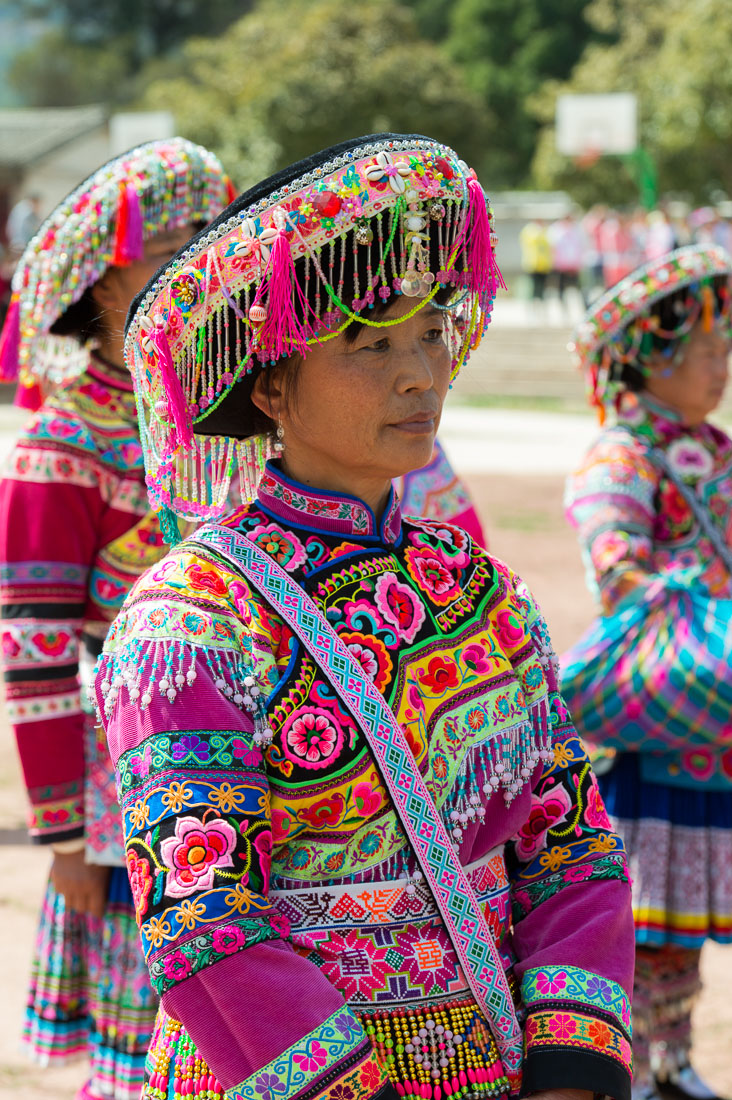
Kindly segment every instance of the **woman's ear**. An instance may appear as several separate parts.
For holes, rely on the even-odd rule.
[[[274,367],[270,366],[262,370],[258,374],[251,392],[251,402],[272,421],[276,424],[279,420],[284,408],[283,381],[284,372],[279,365]]]

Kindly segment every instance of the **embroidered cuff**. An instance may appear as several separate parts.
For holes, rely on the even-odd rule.
[[[521,985],[522,1000],[530,1014],[544,1010],[573,1010],[607,1021],[629,1040],[631,1036],[632,1022],[630,1000],[620,985],[593,972],[575,967],[548,966],[526,970]]]
[[[320,1100],[372,1100],[388,1083],[388,1078],[359,1021],[347,1007],[343,1006],[311,1032],[241,1084],[225,1091],[226,1100],[288,1100],[296,1096],[301,1100],[316,1097]]]
[[[70,840],[84,835],[84,817],[83,784],[79,782],[64,785],[66,790],[56,789],[49,789],[47,798],[32,803],[29,810],[28,819],[29,834],[34,843],[48,844]],[[33,795],[37,796],[39,792],[34,790]]]
[[[629,998],[620,985],[592,972],[574,967],[547,966],[528,970],[522,979],[522,997],[528,1013],[525,1032],[526,1056],[521,1094],[555,1088],[578,1088],[609,1095],[616,1100],[629,1100],[632,1069],[631,1030],[631,1010]]]

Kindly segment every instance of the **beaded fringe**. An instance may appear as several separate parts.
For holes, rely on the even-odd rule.
[[[96,670],[97,680],[101,674],[100,691],[104,699],[103,709],[107,719],[111,716],[122,689],[126,687],[131,702],[137,704],[142,712],[151,705],[156,692],[172,704],[187,686],[192,687],[198,676],[196,665],[199,656],[203,659],[211,672],[214,685],[224,698],[251,715],[254,721],[253,741],[257,746],[270,744],[273,736],[265,710],[265,699],[254,675],[254,663],[250,655],[205,647],[195,647],[183,642],[148,642],[136,639],[112,654],[103,654],[98,661]]]

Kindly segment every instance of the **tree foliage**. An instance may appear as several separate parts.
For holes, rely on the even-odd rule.
[[[421,39],[414,12],[389,0],[375,0],[363,5],[345,5],[339,0],[316,0],[304,6],[301,0],[261,0],[254,10],[216,39],[191,39],[183,49],[178,75],[152,79],[143,99],[146,106],[174,111],[179,131],[217,150],[241,188],[282,166],[342,139],[381,130],[427,133],[454,146],[477,167],[484,156],[491,119],[478,94],[470,91],[438,46]]]
[[[150,59],[167,57],[193,34],[220,34],[237,17],[250,9],[254,0],[218,0],[204,5],[200,0],[34,0],[5,0],[5,4],[19,16],[34,20],[48,29],[30,46],[17,52],[8,74],[8,81],[28,106],[65,106],[96,102],[123,103],[135,94],[135,77]]]
[[[490,108],[494,123],[490,136],[490,156],[485,169],[493,186],[519,187],[527,182],[538,129],[537,121],[526,107],[530,100],[546,80],[564,78],[579,59],[589,40],[601,37],[599,30],[590,28],[583,17],[589,0],[453,0],[446,8],[449,14],[445,47],[466,78],[470,87]],[[413,0],[419,5],[430,0]]]
[[[555,151],[552,121],[557,94],[564,91],[577,93],[631,91],[639,97],[640,143],[656,164],[660,194],[685,194],[700,202],[732,194],[732,70],[728,61],[732,44],[732,6],[712,0],[666,0],[662,3],[637,4],[636,0],[596,0],[587,11],[597,30],[617,39],[610,47],[589,46],[568,82],[548,84],[534,102],[534,111],[544,122],[534,162],[534,174],[538,185],[567,187],[580,201],[629,202],[638,194],[631,172],[616,158],[604,157],[584,173]]]

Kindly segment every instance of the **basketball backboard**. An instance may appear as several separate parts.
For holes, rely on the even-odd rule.
[[[630,154],[637,148],[637,97],[631,93],[612,93],[580,95],[566,94],[558,96],[556,107],[556,148],[562,154],[574,157],[607,154]]]

